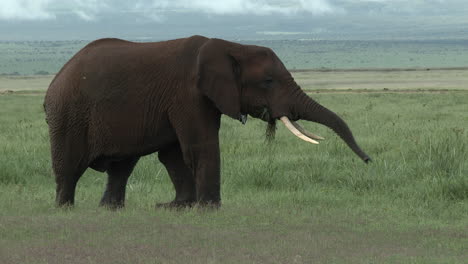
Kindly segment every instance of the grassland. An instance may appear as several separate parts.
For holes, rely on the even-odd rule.
[[[250,118],[245,126],[228,118],[223,119],[221,133],[223,206],[218,212],[196,209],[177,211],[157,210],[154,203],[171,200],[173,192],[167,173],[153,154],[142,159],[129,181],[126,209],[114,213],[96,206],[105,186],[105,175],[88,170],[79,182],[75,209],[61,210],[54,207],[54,180],[51,172],[47,131],[41,104],[45,87],[38,87],[37,83],[47,83],[47,76],[33,79],[0,80],[4,92],[0,98],[0,263],[206,263],[465,263],[468,256],[468,118],[466,105],[468,101],[467,70],[452,71],[348,72],[295,72],[295,77],[305,90],[318,89],[310,95],[339,114],[347,121],[361,145],[375,161],[366,166],[330,131],[316,124],[302,123],[308,129],[327,138],[318,146],[304,144],[279,125],[275,142],[268,144],[264,140],[265,123]]]
[[[278,55],[289,69],[320,69],[393,68],[440,68],[467,67],[468,55],[468,40],[388,41],[336,41],[314,40],[277,40],[247,41],[239,41],[243,43],[271,47]],[[0,74],[17,75],[34,75],[55,74],[66,61],[81,48],[90,41],[25,41],[23,42],[0,42]]]
[[[266,41],[250,42],[253,44],[271,47],[278,55],[289,69],[328,69],[385,68],[406,68],[463,67],[467,66],[466,62],[468,58],[468,48],[466,40],[415,41],[315,41],[308,40],[300,41],[286,40],[278,41]]]
[[[55,74],[65,62],[69,60],[80,48],[87,44],[87,41],[33,41],[29,42],[25,41],[23,42],[0,42],[0,74],[9,75],[14,75]]]

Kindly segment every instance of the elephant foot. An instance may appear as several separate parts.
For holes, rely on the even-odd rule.
[[[72,210],[74,208],[74,204],[69,202],[63,203],[56,202],[56,204],[55,204],[57,208],[64,210]]]
[[[100,207],[113,211],[119,210],[124,208],[124,205],[120,204],[100,204]]]
[[[156,204],[156,208],[169,209],[176,209],[176,210],[180,209],[191,208],[195,207],[199,209],[219,209],[221,205],[221,202],[205,201],[193,202],[195,201],[170,201],[172,202],[164,203],[160,203]]]
[[[112,201],[102,200],[99,204],[99,206],[110,210],[116,210],[124,208],[124,202],[120,201]]]
[[[195,202],[191,201],[170,201],[172,202],[164,203],[158,203],[156,204],[156,208],[167,209],[179,209],[190,208],[194,206],[195,204]]]
[[[197,205],[197,207],[201,209],[216,210],[220,208],[221,206],[221,201],[198,201],[196,205]]]

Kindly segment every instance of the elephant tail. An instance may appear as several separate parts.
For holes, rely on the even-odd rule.
[[[46,104],[44,101],[43,106],[43,107],[45,115],[45,120],[47,124],[49,124],[48,119],[47,111]]]

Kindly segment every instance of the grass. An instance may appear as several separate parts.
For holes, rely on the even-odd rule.
[[[310,91],[324,91],[335,92],[352,90],[355,91],[369,91],[418,92],[423,91],[466,90],[468,81],[468,69],[433,69],[429,70],[425,69],[417,70],[399,70],[385,69],[383,70],[372,70],[326,71],[299,71],[293,73],[294,77],[301,85],[303,89]]]
[[[270,144],[265,143],[265,123],[250,118],[245,126],[228,118],[223,118],[221,133],[223,207],[217,211],[194,209],[178,211],[156,210],[154,204],[170,200],[174,195],[168,175],[154,154],[145,157],[139,162],[127,188],[127,208],[114,213],[97,207],[106,179],[105,175],[89,170],[80,180],[76,197],[76,207],[71,210],[61,210],[54,207],[55,186],[50,167],[48,136],[42,106],[43,92],[0,94],[0,249],[0,263],[328,263],[464,263],[468,255],[468,117],[466,113],[467,85],[458,87],[459,92],[429,93],[395,93],[390,90],[383,93],[325,93],[311,94],[314,98],[340,115],[348,122],[361,146],[375,161],[366,166],[329,130],[316,124],[302,122],[303,126],[327,139],[319,145],[304,144],[279,124],[275,141]],[[297,80],[304,87],[313,82],[304,75]],[[10,90],[20,90],[25,84],[12,82]],[[372,82],[378,73],[357,77]]]

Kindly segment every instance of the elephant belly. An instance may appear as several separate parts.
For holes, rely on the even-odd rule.
[[[97,124],[90,125],[89,138],[93,151],[93,157],[89,167],[99,171],[105,171],[110,163],[128,158],[144,156],[158,151],[177,142],[177,137],[170,124],[167,118],[160,117],[152,122],[145,122],[141,116],[128,117],[124,115],[119,118],[111,118],[105,119],[101,118]]]
[[[177,141],[175,134],[173,136],[168,134],[166,135],[159,135],[153,138],[152,140],[144,141],[138,144],[131,144],[127,142],[111,142],[110,146],[105,148],[100,154],[96,155],[94,159],[90,162],[89,166],[93,169],[101,172],[105,172],[109,167],[111,163],[120,161],[131,158],[139,157],[151,154],[156,152],[164,148],[173,144]]]

